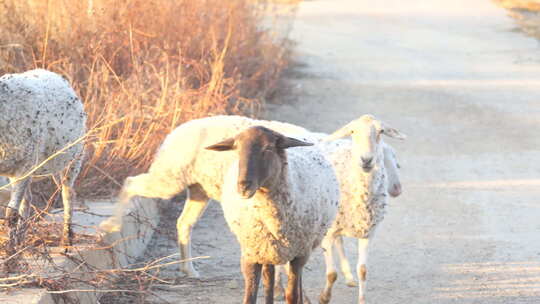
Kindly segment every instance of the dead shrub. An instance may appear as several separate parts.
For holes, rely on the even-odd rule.
[[[78,182],[78,193],[88,197],[109,195],[117,189],[126,176],[137,174],[147,169],[157,148],[166,134],[184,121],[209,115],[235,113],[256,116],[260,110],[265,98],[275,92],[281,72],[288,62],[288,45],[285,39],[277,41],[260,25],[261,17],[259,6],[248,0],[91,0],[81,1],[59,0],[0,0],[0,74],[23,71],[34,68],[45,68],[65,75],[82,98],[89,116],[88,125],[93,131],[87,146],[87,160]]]

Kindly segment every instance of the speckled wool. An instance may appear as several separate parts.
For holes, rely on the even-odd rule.
[[[301,147],[286,149],[287,158],[285,167],[281,174],[280,182],[268,192],[258,191],[251,199],[242,199],[237,192],[238,163],[233,163],[225,178],[223,186],[223,193],[221,201],[227,223],[239,241],[242,251],[242,258],[251,263],[270,264],[278,265],[286,263],[297,257],[303,256],[308,257],[313,249],[319,245],[334,219],[339,204],[339,185],[330,163],[316,147]]]
[[[148,173],[128,178],[126,182],[127,191],[131,194],[168,199],[182,191],[189,185],[197,183],[201,185],[209,197],[217,199],[221,197],[221,182],[234,157],[231,153],[226,153],[217,157],[215,152],[204,149],[205,147],[233,136],[251,126],[260,125],[281,133],[294,137],[294,134],[303,134],[308,132],[303,128],[290,124],[273,121],[256,120],[240,116],[214,116],[190,121],[181,125],[168,135],[159,149]]]
[[[336,219],[329,231],[327,235],[341,235],[358,238],[368,238],[372,235],[377,224],[383,219],[387,202],[386,173],[384,165],[383,146],[386,145],[381,138],[381,143],[378,147],[378,152],[377,162],[369,174],[364,173],[360,167],[358,160],[353,159],[353,152],[352,147],[354,143],[350,140],[337,140],[330,142],[324,142],[320,144],[320,148],[332,163],[340,182],[341,201]]]
[[[10,177],[19,177],[27,173],[38,164],[59,150],[80,138],[85,134],[86,115],[81,102],[67,81],[59,75],[42,69],[38,69],[19,74],[6,74],[0,78],[0,175]],[[32,176],[50,174],[60,172],[74,159],[80,157],[83,151],[83,142],[76,144],[46,163],[32,174]]]

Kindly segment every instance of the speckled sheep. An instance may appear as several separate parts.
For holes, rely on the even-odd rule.
[[[240,116],[215,116],[189,121],[179,126],[168,135],[159,149],[153,162],[148,172],[137,176],[127,178],[122,189],[114,216],[101,223],[100,228],[105,231],[114,231],[120,228],[122,215],[131,197],[136,196],[169,199],[188,188],[188,197],[182,213],[177,222],[178,238],[180,253],[180,259],[189,261],[181,264],[181,270],[188,275],[194,277],[199,276],[191,261],[191,230],[206,208],[210,198],[218,200],[222,195],[222,181],[227,169],[236,158],[231,152],[216,158],[216,152],[205,150],[206,146],[230,137],[251,126],[260,125],[267,127],[275,131],[289,135],[308,133],[305,129],[294,125],[273,121],[256,120]]]
[[[61,183],[64,208],[64,224],[63,239],[64,243],[69,243],[71,234],[72,198],[72,189],[73,183],[80,170],[83,153],[83,142],[79,140],[84,136],[86,129],[86,115],[80,100],[67,81],[59,75],[49,71],[39,69],[17,74],[6,74],[0,78],[0,176],[4,176],[10,179],[12,190],[10,201],[6,210],[6,218],[12,235],[18,219],[18,212],[21,211],[25,216],[26,203],[23,198],[27,187],[33,177],[37,177],[51,175]],[[63,149],[65,150],[51,158],[56,153]]]
[[[388,126],[371,115],[364,115],[351,122],[325,139],[329,144],[322,145],[326,155],[330,158],[340,182],[341,201],[336,219],[326,236],[321,245],[324,251],[327,270],[327,283],[319,299],[320,303],[329,303],[331,296],[331,289],[337,277],[334,264],[333,249],[336,239],[340,242],[340,236],[345,236],[358,238],[358,257],[357,272],[360,283],[358,303],[365,303],[365,292],[367,249],[369,238],[373,236],[376,227],[383,219],[388,196],[387,170],[385,166],[385,153],[393,152],[390,146],[386,145],[382,139],[382,135],[404,140],[405,136],[395,129]],[[397,189],[392,187],[390,195],[397,196],[401,191],[400,185]],[[344,269],[349,284],[353,284],[353,280],[349,270]],[[352,141],[334,140],[347,136],[352,136]]]
[[[399,169],[400,167],[395,154],[395,150],[391,146],[384,142],[381,143],[383,148],[385,171],[387,178],[386,190],[391,197],[396,197],[400,195],[402,190],[401,183],[399,177]],[[351,271],[350,265],[344,251],[342,234],[334,234],[336,228],[329,232],[334,235],[334,245],[338,254],[339,266],[345,277],[347,285],[352,287],[357,285]],[[341,139],[334,141],[321,143],[322,149],[331,156],[334,153],[339,153],[343,149],[351,151],[352,142],[347,139]],[[284,295],[284,291],[282,285],[282,279],[281,275],[284,271],[283,267],[276,268],[276,298],[281,300]],[[355,180],[349,178],[349,173],[344,176],[338,176],[341,183],[341,187],[356,187]],[[348,221],[359,221],[353,217],[357,214],[351,214],[348,219],[341,218],[339,222]],[[344,197],[339,204],[354,204],[357,202],[344,201]],[[343,162],[333,157],[334,165],[339,165]],[[328,135],[317,133],[316,135],[322,139]],[[342,217],[349,216],[345,212],[339,215]],[[326,267],[334,267],[330,265]],[[339,147],[337,152],[336,147]]]
[[[233,150],[239,162],[233,163],[223,182],[222,206],[228,225],[240,243],[242,255],[242,268],[246,284],[244,303],[256,303],[258,283],[262,266],[272,267],[271,276],[265,275],[272,282],[266,282],[265,287],[267,301],[273,299],[273,266],[290,262],[289,273],[289,284],[286,295],[287,303],[303,303],[301,281],[302,269],[314,248],[318,247],[333,221],[338,208],[339,196],[339,185],[331,164],[317,147],[297,148],[292,147],[308,145],[304,142],[287,137],[263,127],[258,126],[247,129],[236,136],[208,148],[219,151]]]

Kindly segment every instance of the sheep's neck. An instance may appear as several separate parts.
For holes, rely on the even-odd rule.
[[[353,179],[354,178],[359,181],[362,186],[363,192],[361,195],[367,200],[371,199],[373,195],[376,191],[376,187],[378,186],[375,182],[376,178],[381,174],[383,174],[382,167],[378,162],[369,173],[362,170],[352,170],[354,173]]]

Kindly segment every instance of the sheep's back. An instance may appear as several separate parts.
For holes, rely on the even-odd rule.
[[[206,150],[205,147],[215,144],[221,141],[234,136],[249,127],[259,125],[265,126],[280,133],[293,134],[300,134],[309,133],[305,129],[291,124],[274,121],[257,120],[241,116],[225,116],[221,115],[193,120],[180,125],[167,136],[158,151],[149,171],[155,179],[168,185],[171,192],[177,193],[187,186],[194,184],[200,184],[210,198],[218,199],[222,196],[221,186],[226,171],[235,158],[234,152],[219,152]]]
[[[33,70],[19,74],[8,74],[0,77],[0,125],[0,157],[2,161],[0,165],[0,172],[8,176],[17,176],[25,173],[37,164],[84,136],[86,128],[86,116],[82,103],[67,81],[59,75],[45,70]],[[50,174],[62,170],[73,159],[80,156],[83,150],[83,143],[79,142],[51,159],[35,172],[34,175]]]

